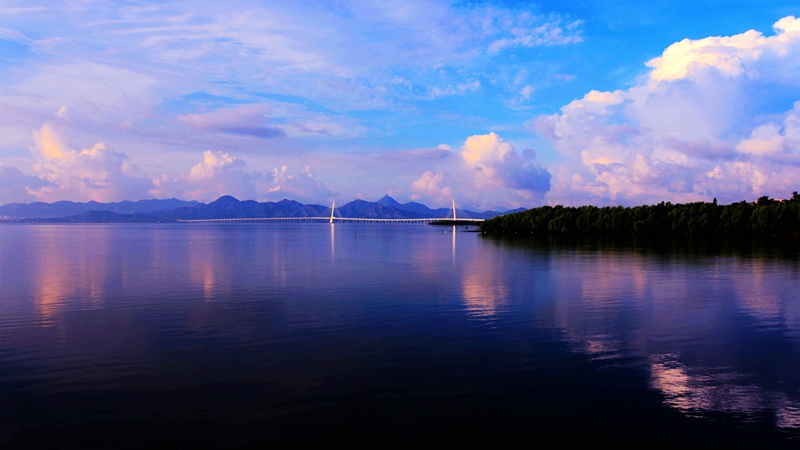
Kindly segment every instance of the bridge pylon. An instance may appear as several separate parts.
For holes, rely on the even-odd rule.
[[[334,222],[335,201],[336,200],[333,200],[331,211],[331,213],[329,223],[333,224]]]

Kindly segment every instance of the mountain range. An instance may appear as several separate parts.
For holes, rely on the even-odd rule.
[[[330,216],[330,207],[316,204],[304,204],[286,199],[276,202],[241,201],[231,196],[224,196],[207,204],[194,201],[189,202],[175,199],[130,201],[111,203],[88,202],[84,203],[63,201],[52,203],[39,202],[27,204],[14,203],[0,206],[0,220],[11,221],[44,222],[172,222],[180,220],[232,218],[320,217]],[[342,217],[383,218],[444,218],[452,215],[452,210],[448,208],[432,209],[417,202],[400,203],[388,195],[375,202],[355,200],[336,208],[335,216]],[[487,219],[495,216],[525,210],[521,208],[505,212],[491,211],[478,212],[457,209],[458,217]]]
[[[37,202],[31,203],[11,203],[0,206],[0,218],[4,217],[8,220],[33,219],[40,218],[59,218],[83,214],[90,211],[106,211],[121,214],[149,214],[184,207],[193,207],[201,204],[196,201],[184,201],[173,199],[154,199],[135,201],[126,201],[110,203],[102,203],[94,201],[83,202],[60,201],[52,203]]]

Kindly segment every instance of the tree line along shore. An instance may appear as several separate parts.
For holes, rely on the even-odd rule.
[[[544,206],[517,213],[504,215],[487,220],[480,225],[481,232],[488,234],[520,234],[543,233],[643,235],[653,234],[668,235],[705,234],[750,235],[783,235],[800,234],[800,194],[794,192],[790,200],[776,200],[765,196],[752,203],[744,201],[727,205],[719,205],[716,201],[679,204],[664,202],[658,204],[629,207],[607,207],[585,206],[578,207]]]

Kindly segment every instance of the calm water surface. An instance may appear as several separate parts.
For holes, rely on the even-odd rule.
[[[424,225],[273,224],[269,225],[4,225],[0,234],[0,447],[42,448],[241,447],[318,447],[340,442],[386,447],[531,447],[621,446],[704,448],[739,446],[792,448],[800,445],[800,276],[797,239],[738,245],[691,242],[616,243],[548,238],[509,241]]]

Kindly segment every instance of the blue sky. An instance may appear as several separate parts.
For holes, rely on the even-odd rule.
[[[630,1],[540,2],[332,1],[124,2],[83,0],[70,2],[0,1],[0,203],[66,199],[107,201],[171,196],[208,202],[223,194],[262,200],[293,199],[323,203],[333,200],[376,199],[387,193],[402,201],[415,200],[439,206],[451,200],[478,208],[532,206],[543,204],[636,204],[662,201],[751,200],[761,195],[788,197],[800,179],[800,105],[800,10],[794,2],[688,1],[652,4]]]

